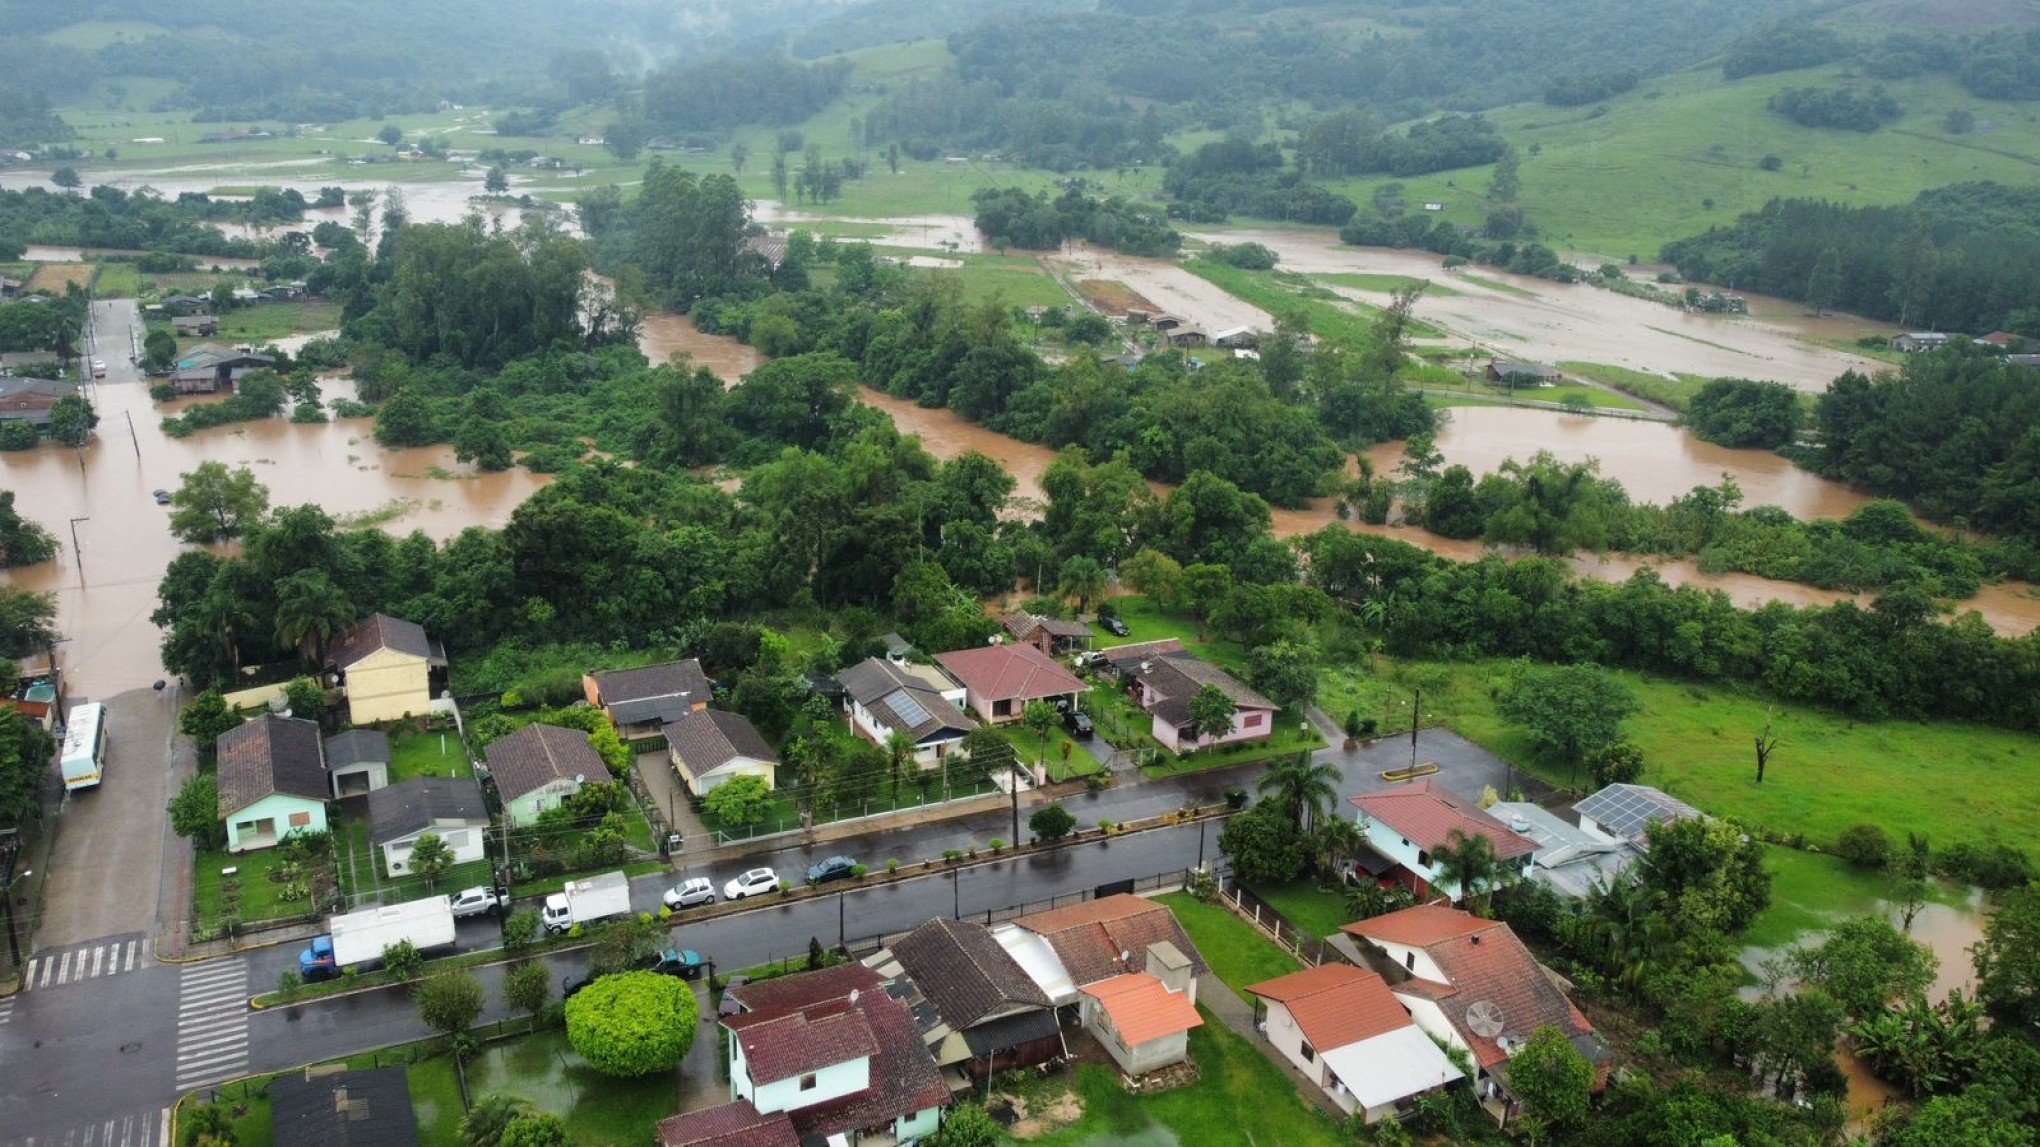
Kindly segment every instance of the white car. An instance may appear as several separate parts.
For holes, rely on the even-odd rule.
[[[91,361],[91,371],[93,379],[104,379],[107,375],[107,367],[103,360],[95,359]]]
[[[494,913],[505,906],[505,899],[491,888],[478,886],[466,889],[451,896],[450,900],[453,914],[457,918],[464,918]]]
[[[715,903],[716,897],[711,881],[703,876],[688,879],[666,891],[662,897],[666,907],[674,910]]]
[[[723,891],[724,899],[739,900],[748,896],[780,891],[781,885],[777,872],[769,868],[754,868],[728,882]]]

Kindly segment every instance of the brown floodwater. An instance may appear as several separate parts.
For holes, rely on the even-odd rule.
[[[107,382],[93,396],[101,418],[93,444],[81,453],[49,445],[30,451],[0,454],[0,487],[16,491],[20,512],[51,530],[63,544],[57,560],[4,574],[10,583],[58,595],[60,628],[67,637],[59,658],[80,696],[104,697],[164,677],[158,654],[159,633],[149,620],[162,572],[184,547],[167,531],[168,508],[155,504],[150,491],[176,488],[183,474],[204,460],[249,467],[270,490],[272,505],[319,504],[337,517],[374,515],[378,525],[396,535],[418,530],[444,540],[470,525],[501,525],[518,504],[550,479],[519,469],[484,475],[454,460],[450,446],[387,451],[373,441],[371,420],[360,419],[299,426],[281,418],[214,428],[179,440],[160,432],[160,413],[139,382]],[[327,383],[327,396],[352,395],[347,383]],[[79,550],[73,556],[70,519],[75,518]]]
[[[641,352],[655,365],[665,364],[674,354],[685,354],[696,365],[708,368],[728,385],[733,385],[761,364],[763,358],[754,348],[731,337],[707,334],[698,330],[688,316],[680,314],[656,314],[644,317],[638,341]]]

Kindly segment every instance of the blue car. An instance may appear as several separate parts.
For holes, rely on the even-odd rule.
[[[836,856],[824,860],[810,867],[807,876],[809,885],[819,885],[834,881],[853,877],[858,863],[847,856]]]

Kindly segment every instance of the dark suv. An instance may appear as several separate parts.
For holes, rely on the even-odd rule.
[[[1087,714],[1074,707],[1070,707],[1062,713],[1062,722],[1065,729],[1073,738],[1080,740],[1090,740],[1094,734],[1093,723]]]

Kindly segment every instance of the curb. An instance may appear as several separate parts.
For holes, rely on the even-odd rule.
[[[159,964],[174,965],[185,965],[225,958],[287,945],[309,938],[309,936],[290,936],[232,948],[225,952],[178,956],[166,956],[161,952],[157,942],[160,937],[151,937],[151,955]]]
[[[381,983],[337,991],[325,992],[299,999],[261,1003],[261,998],[274,992],[248,997],[248,1011],[258,1013],[290,1007],[352,997],[416,984],[425,977],[423,972],[416,980]],[[456,970],[466,972],[514,963],[527,959],[541,959],[552,954],[585,950],[595,945],[591,942],[555,948],[518,956],[505,955],[501,958],[464,966]],[[484,952],[502,951],[502,948],[480,950]]]

